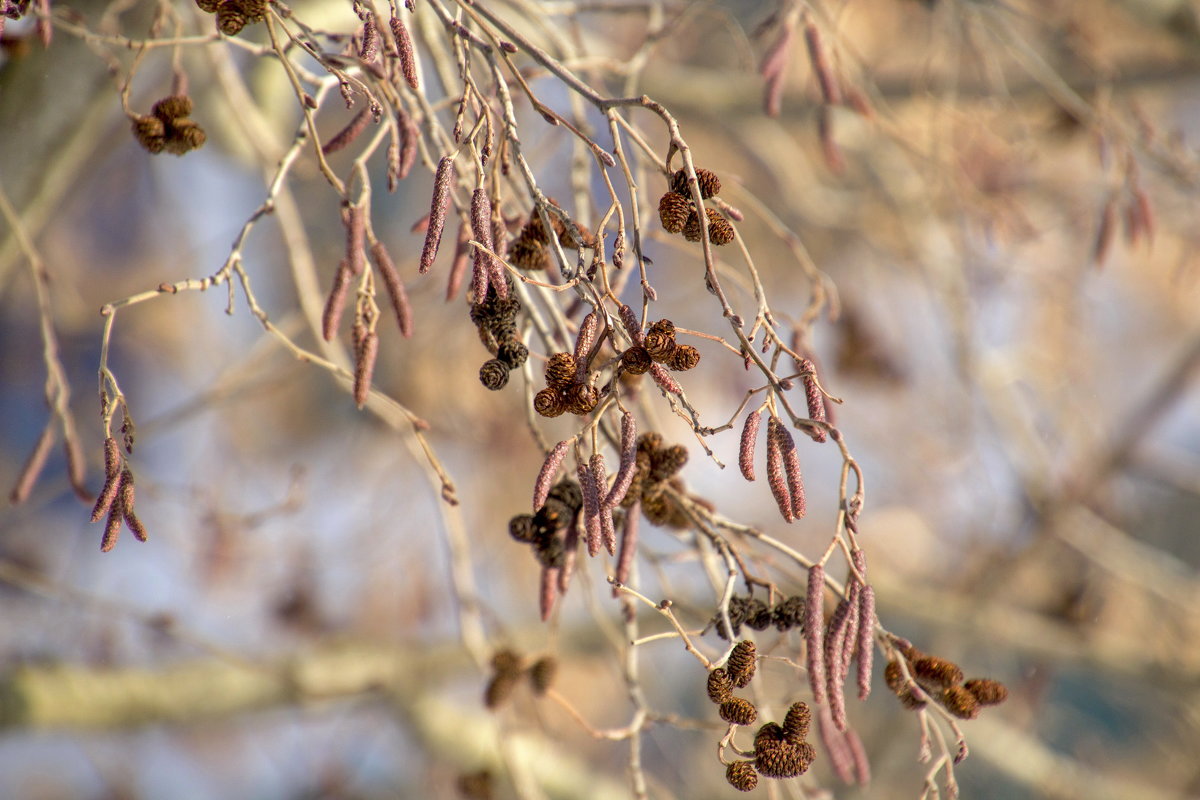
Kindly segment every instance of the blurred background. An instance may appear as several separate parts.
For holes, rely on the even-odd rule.
[[[1200,269],[1195,221],[1200,180],[1200,4],[1184,0],[729,2],[485,3],[610,96],[649,94],[676,114],[697,164],[716,171],[781,325],[801,319],[814,288],[785,232],[794,231],[819,269],[830,300],[812,330],[812,350],[868,489],[860,529],[883,627],[1010,689],[1009,702],[963,724],[972,755],[954,770],[964,798],[1200,798]],[[588,562],[550,624],[538,621],[538,565],[507,533],[508,518],[526,509],[543,453],[528,432],[523,391],[487,392],[476,377],[485,358],[460,299],[444,300],[450,243],[430,276],[416,274],[431,176],[422,166],[387,195],[382,153],[372,160],[374,231],[392,252],[415,309],[411,340],[384,324],[375,386],[419,417],[461,503],[447,507],[406,424],[355,408],[345,383],[282,347],[226,288],[159,296],[118,312],[108,355],[137,425],[137,508],[151,538],[99,553],[100,527],[72,491],[60,433],[28,498],[0,509],[0,798],[149,798],[628,797],[630,764],[640,761],[650,798],[733,797],[714,749],[725,729],[703,692],[704,671],[673,637],[629,647],[603,561]],[[212,21],[187,3],[55,4],[49,48],[30,15],[6,25],[0,62],[0,185],[11,209],[0,224],[0,486],[15,487],[49,420],[47,364],[60,363],[93,494],[104,479],[97,381],[105,304],[219,269],[301,120],[286,77],[273,57],[208,37]],[[286,336],[341,365],[347,350],[316,341],[302,305],[322,302],[345,243],[336,197],[305,150],[288,180],[302,243],[272,216],[255,226],[242,254],[258,300]],[[638,423],[690,448],[686,484],[725,514],[817,558],[834,534],[842,459],[833,446],[800,442],[810,515],[785,526],[767,489],[705,459],[689,429],[662,404]],[[766,797],[920,797],[946,776],[918,758],[919,724],[876,677],[875,694],[848,710],[873,765],[869,786],[842,786],[821,757],[805,779],[759,785]],[[117,91],[134,57],[111,36],[142,38],[157,24],[157,36],[195,36],[185,47],[149,49],[131,82],[130,107],[144,114],[182,64],[208,144],[184,157],[148,154],[133,140]],[[654,601],[670,596],[686,630],[703,629],[717,600],[691,537],[644,524],[635,587]],[[684,328],[728,336],[695,250],[651,221],[642,234],[659,313]],[[579,218],[594,225],[608,193],[593,176],[589,210],[579,207],[571,141],[516,97],[523,142],[547,194],[575,198]],[[800,24],[788,54],[779,116],[764,115],[763,58],[795,15],[814,20],[849,101],[824,107]],[[754,382],[737,356],[701,339],[703,366],[679,378],[706,425],[724,425]],[[557,701],[522,686],[495,712],[482,704],[490,671],[474,644],[558,659]],[[764,632],[758,705],[781,712],[808,684],[783,658],[799,658],[799,635]],[[634,709],[624,677],[635,661],[651,721],[636,743],[591,735],[628,726]],[[351,9],[313,3],[292,10],[316,28],[354,31]],[[560,81],[531,67],[530,87],[564,115],[571,107]],[[763,562],[785,593],[803,592],[803,571],[768,554]],[[352,118],[332,94],[316,117],[326,138]],[[728,291],[754,314],[744,267],[728,255]],[[707,441],[724,464],[736,463],[739,422]],[[654,609],[635,604],[641,636],[671,631]],[[650,114],[631,113],[661,155],[668,139]],[[575,417],[542,423],[551,443],[579,427]],[[438,19],[418,0],[419,53]],[[638,197],[645,215],[663,189],[655,174]],[[600,144],[612,146],[603,117],[582,114]],[[307,253],[320,286],[301,281],[296,252]],[[726,646],[710,631],[697,644],[714,659]],[[349,172],[351,151],[330,156],[334,171]],[[262,24],[239,38],[266,43]]]

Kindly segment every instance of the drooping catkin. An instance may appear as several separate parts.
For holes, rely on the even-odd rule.
[[[415,163],[418,152],[419,129],[409,115],[402,109],[397,109],[396,123],[398,132],[399,142],[395,172],[395,180],[400,181],[407,177]]]
[[[545,503],[549,495],[554,478],[566,455],[570,446],[571,440],[564,440],[559,442],[546,458],[536,479],[533,497],[533,512],[536,513]]]
[[[114,548],[117,542],[123,518],[123,514],[118,500],[113,502],[109,510],[102,537],[101,548],[101,552],[109,552]]]
[[[439,249],[450,202],[451,189],[454,179],[454,167],[452,154],[442,157],[435,174],[429,221],[425,242],[420,258],[419,273],[426,274],[431,267]]]
[[[866,585],[861,591],[859,597],[859,627],[856,650],[857,658],[857,674],[858,696],[860,700],[866,700],[870,691],[874,651],[874,635],[876,619],[874,588]]]
[[[583,493],[583,505],[582,510],[587,549],[589,556],[594,557],[599,553],[601,542],[601,533],[598,510],[599,505],[590,464],[581,462],[577,467],[577,478]]]
[[[604,500],[604,506],[610,509],[616,507],[624,498],[632,482],[636,469],[636,422],[633,414],[627,411],[622,414],[621,431],[621,451],[619,467],[612,486]]]
[[[829,708],[821,704],[818,708],[818,729],[821,740],[829,757],[829,762],[836,776],[843,782],[847,784],[853,783],[855,778],[853,755],[848,747],[844,736],[835,725],[831,716]]]
[[[455,255],[449,273],[445,298],[447,302],[453,299],[459,292],[470,258],[470,248],[467,244],[470,238],[470,233],[468,225],[460,222],[456,242]],[[476,302],[480,302],[477,298]]]
[[[777,422],[773,431],[768,431],[770,435],[777,439],[786,476],[791,509],[794,519],[801,519],[806,513],[806,500],[798,454],[792,435],[782,423]]]
[[[786,522],[792,522],[795,518],[792,502],[792,497],[787,484],[785,467],[780,438],[775,435],[775,430],[781,426],[776,417],[771,416],[768,422],[767,447],[767,474],[769,487],[780,511]]]
[[[419,84],[416,61],[416,57],[411,36],[406,26],[400,18],[393,16],[390,21],[391,30],[395,39],[401,66],[401,71],[406,82],[411,89],[415,91],[419,90]]]
[[[641,345],[643,341],[643,333],[635,313],[631,307],[626,304],[622,304],[619,310],[619,316],[623,326],[630,337],[634,345]]]
[[[351,204],[346,209],[344,220],[346,232],[346,260],[352,275],[361,275],[365,266],[365,214],[361,205]]]
[[[91,514],[90,521],[94,523],[98,521],[108,513],[117,495],[120,481],[120,457],[119,446],[115,438],[110,436],[105,439],[104,447],[105,463],[105,482]]]
[[[665,368],[661,364],[655,363],[650,366],[649,372],[660,389],[668,393],[679,395],[683,393],[680,386]]]
[[[825,674],[824,641],[823,600],[825,578],[823,565],[818,562],[809,568],[807,584],[804,629],[806,644],[806,665],[814,703],[820,705],[825,703]]]
[[[369,395],[375,363],[378,353],[378,335],[373,329],[366,332],[357,350],[355,364],[353,393],[356,406],[361,409],[365,406]]]
[[[580,326],[575,345],[574,356],[576,364],[576,380],[581,379],[593,348],[601,325],[601,319],[595,310],[585,316]]]
[[[44,428],[38,440],[26,460],[10,494],[10,501],[15,505],[22,503],[27,499],[46,463],[55,438],[55,425],[47,424]],[[96,522],[105,511],[96,512],[100,507],[99,502],[93,511],[92,522]]]
[[[489,250],[494,250],[491,219],[491,201],[484,187],[478,187],[473,191],[471,206],[471,228],[473,238]],[[476,278],[475,281],[485,286],[483,290],[476,289],[475,295],[478,299],[486,296],[486,287],[495,271],[492,265],[494,258],[490,253],[480,249],[475,249],[474,262],[475,275],[483,274],[481,278]],[[508,286],[503,280],[494,288],[497,296],[502,300],[508,297]]]
[[[809,418],[815,421],[822,422],[827,420],[825,399],[814,377],[816,369],[814,363],[808,359],[801,359],[798,363],[799,369],[803,372],[802,381],[804,387]],[[826,432],[819,427],[811,430],[810,435],[815,442],[824,442],[827,438]]]
[[[376,267],[381,275],[402,336],[407,338],[412,336],[412,311],[406,291],[390,256],[383,243],[376,241],[371,248],[371,254]]]
[[[370,108],[366,106],[355,115],[350,122],[333,137],[325,142],[322,146],[322,154],[327,155],[342,150],[354,142],[366,128],[371,119]]]
[[[804,34],[810,61],[813,72],[817,79],[823,101],[828,105],[841,105],[842,97],[839,81],[834,76],[819,28],[811,18],[806,17]]]
[[[629,580],[637,549],[639,522],[641,514],[640,502],[636,502],[626,510],[622,525],[622,533],[620,551],[614,580],[619,584],[626,584]],[[618,594],[617,588],[613,588],[614,597]],[[611,505],[607,513],[611,513]]]
[[[339,265],[324,310],[322,318],[322,333],[324,340],[330,343],[336,336],[349,286],[351,275],[348,265],[344,259]]]
[[[601,535],[601,542],[610,555],[615,555],[616,549],[616,538],[611,509],[604,501],[607,495],[607,475],[605,461],[602,453],[596,452],[591,456],[589,464],[595,499],[596,509]]]
[[[748,481],[755,481],[753,462],[757,437],[761,422],[761,413],[756,411],[747,415],[741,436],[739,452],[739,468],[744,478]]]
[[[539,599],[540,616],[542,621],[548,620],[553,610],[558,594],[558,584],[561,567],[543,567],[540,584]]]

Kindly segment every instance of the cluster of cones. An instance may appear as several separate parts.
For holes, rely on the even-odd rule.
[[[810,709],[804,702],[796,702],[790,707],[782,725],[769,721],[758,730],[754,742],[754,759],[727,764],[726,778],[728,782],[740,791],[750,791],[757,787],[759,776],[782,779],[796,777],[806,772],[816,757],[815,749],[806,741],[811,719]],[[754,643],[746,639],[734,647],[724,668],[716,668],[709,672],[706,689],[710,700],[718,705],[721,718],[733,725],[748,726],[757,720],[757,709],[750,701],[734,696],[733,689],[748,686],[756,672],[757,655]]]
[[[196,4],[203,12],[215,14],[217,29],[226,36],[234,36],[241,32],[246,25],[262,21],[265,17],[268,6],[267,0],[196,0]]]
[[[510,371],[521,367],[528,358],[528,349],[520,339],[517,328],[517,316],[522,306],[514,292],[511,278],[506,277],[509,290],[502,299],[496,292],[495,286],[489,286],[486,296],[482,301],[471,306],[470,318],[476,326],[481,342],[494,357],[481,366],[479,374],[481,383],[490,390],[498,391],[507,384]]]
[[[773,626],[781,632],[803,627],[803,618],[806,605],[804,597],[798,595],[784,598],[771,607],[757,597],[734,595],[730,600],[728,607],[729,622],[734,636],[739,636],[742,624],[758,632]],[[709,625],[715,627],[719,638],[728,639],[719,610],[710,621]]]
[[[660,220],[666,232],[674,234],[681,233],[688,241],[697,242],[701,239],[702,229],[698,211],[693,201],[686,171],[680,168],[671,176],[670,190],[661,197],[659,203]],[[735,237],[732,225],[720,212],[710,208],[704,208],[708,223],[709,241],[715,245],[724,245],[733,241]],[[719,194],[721,187],[720,179],[709,170],[696,168],[696,175],[701,197],[706,200]]]
[[[694,346],[677,343],[675,326],[670,320],[664,319],[652,324],[646,333],[641,344],[635,344],[623,352],[621,359],[622,369],[629,374],[642,374],[651,369],[651,365],[656,362],[676,371],[687,371],[697,366],[700,360],[700,353]]]
[[[538,414],[547,417],[555,417],[567,412],[579,415],[587,414],[594,409],[600,398],[600,391],[585,381],[586,365],[570,353],[560,351],[549,358],[545,369],[546,387],[535,394],[534,407]]]
[[[206,141],[206,134],[198,124],[188,119],[193,107],[191,99],[186,95],[171,95],[156,102],[150,115],[138,115],[133,118],[132,127],[135,138],[144,149],[155,154],[165,151],[178,156],[201,147]]]
[[[678,529],[686,529],[690,524],[687,515],[669,490],[682,494],[686,491],[682,479],[676,475],[688,460],[688,451],[681,445],[665,446],[661,434],[650,432],[641,435],[637,442],[635,470],[630,486],[620,505],[628,509],[636,502],[640,502],[642,513],[653,524]]]
[[[530,544],[538,561],[543,567],[552,568],[563,566],[566,556],[565,542],[559,532],[570,527],[583,504],[582,488],[575,480],[564,479],[551,488],[546,500],[536,514],[520,514],[509,520],[509,534],[515,541]]]
[[[529,271],[545,271],[550,265],[551,259],[548,234],[536,207],[515,240],[508,246],[507,257],[514,266]],[[552,212],[548,215],[555,234],[561,246],[566,249],[591,248],[596,247],[596,238],[594,234],[578,223],[571,223],[570,228]],[[549,202],[554,204],[553,198]]]
[[[901,650],[909,674],[923,692],[955,716],[964,719],[974,719],[983,707],[1002,703],[1007,699],[1008,690],[1001,682],[987,678],[975,678],[964,681],[964,674],[958,665],[946,659],[922,653],[911,645]],[[916,692],[911,682],[906,678],[900,660],[894,659],[888,663],[884,673],[886,684],[908,708],[922,708],[927,702]]]
[[[541,696],[551,687],[557,672],[557,660],[551,656],[542,657],[527,665],[519,654],[509,649],[495,651],[491,660],[493,675],[486,688],[484,699],[486,707],[493,710],[500,707],[510,696],[523,677],[528,679],[535,694]]]

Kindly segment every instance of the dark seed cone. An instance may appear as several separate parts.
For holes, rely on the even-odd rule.
[[[802,627],[805,607],[804,597],[799,596],[788,597],[783,603],[776,606],[773,612],[775,625],[778,630],[783,631]]]
[[[216,13],[216,22],[218,30],[226,36],[234,36],[241,32],[249,20],[243,9],[239,0],[223,0],[217,8]]]
[[[682,234],[687,241],[694,242],[700,242],[702,231],[698,214],[694,208],[691,210],[682,230]]]
[[[637,446],[638,451],[649,453],[661,448],[663,443],[663,439],[662,435],[653,431],[642,434],[638,439]]]
[[[678,344],[675,348],[666,364],[670,369],[677,371],[686,371],[692,369],[697,366],[700,361],[701,355],[699,351],[693,346],[684,344]]]
[[[649,370],[653,361],[648,351],[642,346],[634,345],[623,352],[622,357],[622,366],[625,372],[638,375],[643,374]]]
[[[975,695],[962,686],[950,686],[943,691],[941,698],[942,703],[947,710],[955,716],[964,719],[972,719],[979,714],[980,705]]]
[[[520,672],[505,671],[496,673],[490,681],[485,690],[484,702],[486,707],[491,710],[497,709],[508,700],[519,681],[520,677]]]
[[[551,537],[566,521],[558,511],[562,507],[556,502],[553,506],[548,502],[534,514],[532,522],[533,538],[535,542],[542,541]]]
[[[596,235],[583,226],[578,223],[572,223],[574,234],[578,236],[580,242],[583,248],[588,249],[594,249],[597,243]],[[561,246],[568,249],[577,249],[581,245],[576,242],[574,237],[568,228],[564,226],[558,230],[558,238]]]
[[[709,223],[709,239],[711,243],[718,246],[722,246],[731,243],[735,238],[735,232],[730,222],[722,215],[714,209],[706,209]]]
[[[719,194],[722,185],[716,174],[706,169],[696,167],[695,171],[702,199],[708,199]],[[672,175],[671,184],[671,190],[686,197],[692,197],[688,182],[687,174],[685,169],[679,169]]]
[[[214,13],[220,5],[221,0],[196,0],[196,4],[199,9],[206,13]]]
[[[551,656],[546,656],[535,662],[529,669],[529,677],[534,693],[540,696],[545,694],[548,689],[552,686],[557,673],[558,665],[557,659]]]
[[[754,677],[757,662],[755,644],[749,640],[744,640],[734,647],[727,662],[726,668],[735,686],[739,688],[747,686]]]
[[[587,414],[593,410],[599,401],[599,390],[592,386],[583,383],[574,385],[566,392],[567,410],[574,414],[579,415]]]
[[[528,356],[528,349],[524,343],[517,339],[508,339],[499,343],[496,354],[498,360],[510,369],[518,369],[524,364]]]
[[[925,655],[913,659],[910,663],[911,670],[914,677],[920,681],[939,686],[946,687],[962,683],[964,677],[961,669],[954,663],[938,657]]]
[[[548,386],[558,388],[567,388],[573,385],[577,371],[577,363],[575,358],[571,353],[561,352],[551,356],[547,362],[545,369],[545,377]]]
[[[154,116],[138,116],[133,120],[132,129],[135,137],[141,146],[148,151],[155,154],[162,152],[166,144],[165,127],[161,119]]]
[[[521,230],[518,236],[518,241],[523,239],[540,246],[548,245],[549,239],[546,230],[541,220],[540,214],[536,208],[535,208]],[[556,219],[553,214],[548,214],[551,218],[552,222]]]
[[[751,702],[742,698],[734,697],[719,706],[719,715],[728,723],[745,726],[753,724],[757,718],[757,710]]]
[[[583,500],[582,490],[577,482],[570,479],[564,479],[552,487],[548,496],[548,500],[555,500],[560,502],[569,509],[572,514],[578,512],[582,506]]]
[[[762,631],[773,625],[775,619],[773,611],[762,601],[756,598],[752,598],[747,605],[745,620],[745,624],[752,629],[758,631]]]
[[[516,267],[529,271],[544,271],[550,267],[550,255],[544,244],[521,235],[510,246],[507,259]]]
[[[756,749],[755,765],[760,774],[766,777],[784,779],[796,777],[807,771],[815,754],[815,750],[806,743],[794,745],[783,742]]]
[[[651,462],[650,481],[659,482],[666,480],[677,473],[688,462],[688,451],[684,446],[678,444],[651,454]]]
[[[206,133],[198,124],[187,120],[177,120],[167,125],[164,149],[168,152],[177,155],[183,155],[204,145],[206,141]]]
[[[509,376],[509,368],[500,359],[490,359],[484,363],[480,369],[479,376],[481,383],[490,390],[496,391],[502,389],[507,384]]]
[[[193,109],[192,100],[186,95],[174,95],[159,99],[152,108],[152,114],[161,120],[167,122],[188,117]]]
[[[727,671],[721,667],[709,672],[707,680],[707,693],[710,700],[715,703],[724,703],[732,699],[733,684]]]
[[[509,534],[514,540],[524,543],[528,543],[534,541],[533,515],[527,514],[520,514],[510,519],[508,527]]]
[[[562,539],[553,534],[537,538],[534,542],[535,556],[541,565],[549,568],[560,567],[564,564],[566,554]]]
[[[991,679],[977,678],[966,681],[962,687],[975,696],[979,704],[985,706],[1003,703],[1008,698],[1008,691],[1004,684]]]
[[[782,726],[784,738],[791,744],[802,742],[807,738],[811,717],[811,711],[806,703],[799,701],[792,704],[786,716]]]
[[[778,724],[774,722],[768,722],[759,728],[755,736],[754,743],[754,747],[756,751],[772,747],[784,742],[784,733],[782,727]]]
[[[684,195],[671,191],[664,194],[659,200],[659,213],[662,226],[668,233],[677,234],[682,231],[692,209],[692,204]]]
[[[248,22],[259,22],[264,19],[267,11],[268,4],[268,0],[238,0],[241,6],[242,12],[246,15]]]
[[[742,792],[749,792],[756,788],[758,783],[758,775],[752,762],[743,761],[731,763],[727,766],[726,775],[727,782],[732,786]]]
[[[535,394],[533,404],[535,411],[540,415],[546,417],[557,417],[567,410],[567,402],[561,390],[553,387],[546,387]]]
[[[885,682],[889,689],[894,693],[899,694],[904,691],[906,684],[902,669],[898,660],[892,660],[887,663],[884,670],[884,676]]]
[[[663,334],[673,340],[676,334],[676,329],[672,321],[668,319],[660,319],[649,326],[647,333],[654,332]]]

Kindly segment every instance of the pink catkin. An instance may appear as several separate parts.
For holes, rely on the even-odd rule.
[[[597,312],[593,311],[586,315],[581,323],[575,345],[574,355],[576,360],[578,373],[577,379],[586,374],[586,365],[595,343],[600,326],[600,319]]]
[[[416,65],[416,57],[410,33],[401,19],[393,16],[390,21],[390,25],[397,47],[401,65],[401,70],[406,82],[413,91],[419,90],[419,83]]]
[[[401,109],[397,111],[397,123],[400,141],[396,174],[396,180],[403,180],[411,171],[416,159],[418,150],[417,144],[419,137],[419,130],[406,112]]]
[[[663,391],[679,395],[682,394],[682,389],[676,381],[662,365],[658,363],[652,363],[649,372],[656,383]]]
[[[508,291],[507,283],[503,279],[502,270],[497,270],[495,260],[491,254],[479,249],[474,249],[473,288],[477,302],[481,302],[486,295],[486,289],[489,284],[493,286],[497,296],[503,299],[507,297]],[[491,202],[484,187],[478,187],[473,191],[471,206],[471,228],[473,238],[488,250],[494,250],[493,234],[491,222]],[[479,291],[479,286],[483,286],[483,291]]]
[[[845,743],[853,764],[855,778],[858,785],[864,786],[870,783],[871,777],[870,763],[861,739],[853,729],[847,729],[844,734]]]
[[[323,313],[322,322],[322,330],[323,338],[328,342],[333,340],[337,333],[350,281],[351,274],[348,264],[343,260],[340,264]]]
[[[537,513],[545,503],[557,472],[567,454],[570,444],[570,439],[559,442],[545,459],[535,483],[532,506],[533,513]]]
[[[828,756],[831,767],[838,778],[846,784],[853,784],[855,779],[854,766],[854,759],[844,735],[840,733],[835,726],[828,707],[820,704],[817,717],[819,734]]]
[[[599,503],[596,494],[596,484],[592,476],[592,471],[589,464],[582,463],[577,466],[577,475],[582,493],[582,509],[588,554],[592,557],[598,555],[601,544],[601,530],[599,518]]]
[[[805,25],[805,39],[813,72],[817,79],[824,102],[829,105],[840,105],[842,101],[840,86],[830,66],[828,56],[819,29],[812,20],[808,18]]]
[[[41,473],[46,463],[55,438],[54,425],[47,424],[21,470],[18,480],[11,492],[10,499],[14,505],[22,503],[27,498]],[[92,522],[97,521],[107,510],[107,505],[102,511],[99,500],[92,516]],[[111,496],[107,502],[111,503]]]
[[[456,245],[455,255],[449,274],[445,299],[448,303],[458,294],[465,276],[467,267],[470,262],[470,248],[467,244],[471,235],[468,227],[465,223],[460,225]]]
[[[753,462],[757,438],[761,423],[761,413],[757,411],[747,415],[742,432],[739,453],[739,467],[742,475],[748,481],[755,481]]]
[[[85,459],[77,437],[73,434],[64,438],[64,453],[67,464],[68,480],[77,497],[85,503],[91,503],[94,497],[86,487],[86,471]]]
[[[358,205],[349,205],[346,210],[344,221],[346,230],[346,260],[352,274],[357,276],[362,274],[365,264],[365,214],[363,208]]]
[[[359,57],[364,63],[370,63],[374,61],[378,53],[379,37],[378,29],[373,15],[368,15],[364,22],[362,38],[362,43],[360,48]]]
[[[560,571],[560,567],[544,567],[542,571],[539,596],[540,615],[542,621],[548,620],[553,610],[558,594],[558,584]]]
[[[621,547],[615,577],[617,583],[626,584],[629,579],[636,554],[640,514],[641,510],[640,501],[637,501],[626,510],[622,531]],[[614,587],[613,592],[614,597],[619,594],[619,590]]]
[[[623,304],[619,310],[619,315],[622,323],[628,334],[635,345],[641,345],[643,341],[644,336],[634,311],[630,306]]]
[[[406,338],[411,337],[412,333],[412,311],[406,291],[390,256],[382,242],[376,242],[371,248],[371,255],[383,279],[388,296],[395,315],[401,335]]]
[[[776,418],[772,416],[768,422],[767,449],[767,477],[769,486],[782,516],[789,523],[795,519],[791,495],[788,489],[784,461],[779,437],[774,434],[780,424]]]
[[[1093,250],[1093,263],[1098,267],[1103,266],[1109,253],[1117,225],[1116,214],[1116,203],[1115,198],[1109,197],[1102,210]]]
[[[798,364],[798,369],[807,374],[802,377],[809,417],[811,420],[822,422],[826,421],[826,401],[814,378],[816,371],[815,364],[809,359],[801,359]],[[814,441],[821,442],[826,441],[827,435],[823,429],[816,428],[809,434]]]
[[[612,514],[612,509],[602,501],[607,495],[607,475],[605,461],[603,455],[597,451],[590,459],[590,470],[594,487],[596,511],[601,529],[601,542],[610,555],[616,555],[616,537]]]
[[[370,109],[368,107],[363,109],[340,131],[332,138],[326,141],[322,147],[322,153],[326,155],[339,151],[353,143],[365,129],[371,118]]]
[[[856,646],[857,656],[857,676],[858,696],[860,700],[866,700],[870,693],[874,651],[874,632],[876,620],[874,588],[866,585],[859,594],[859,629]]]
[[[779,444],[780,451],[787,480],[788,491],[791,502],[791,509],[795,519],[803,518],[806,513],[806,500],[798,454],[792,435],[781,423],[777,423],[773,433]]]
[[[577,563],[579,531],[576,521],[573,517],[571,523],[567,526],[564,536],[564,561],[558,576],[558,590],[560,595],[565,595],[569,587]]]
[[[838,605],[828,624],[824,638],[824,665],[826,677],[826,691],[831,718],[839,730],[844,730],[846,723],[844,693],[844,684],[841,678],[841,664],[846,641],[850,615],[850,604],[843,600]]]
[[[620,462],[613,486],[606,496],[603,503],[604,507],[608,509],[615,508],[623,499],[627,493],[636,471],[636,422],[631,412],[624,412],[622,416],[622,430]]]
[[[436,171],[428,227],[424,246],[421,254],[419,270],[421,274],[427,273],[431,267],[439,249],[446,218],[450,203],[451,187],[454,180],[453,156],[448,155],[442,158]]]
[[[823,565],[818,563],[809,568],[807,586],[804,622],[804,630],[806,642],[806,665],[814,703],[823,705],[825,700],[825,674],[823,600],[825,576]]]
[[[114,437],[108,437],[105,441],[105,468],[106,480],[91,514],[90,520],[93,524],[98,521],[108,513],[113,502],[116,497],[120,482],[120,460],[119,447]]]
[[[369,395],[375,363],[378,353],[378,335],[374,330],[365,334],[356,357],[353,392],[356,405],[361,409],[366,403]]]

